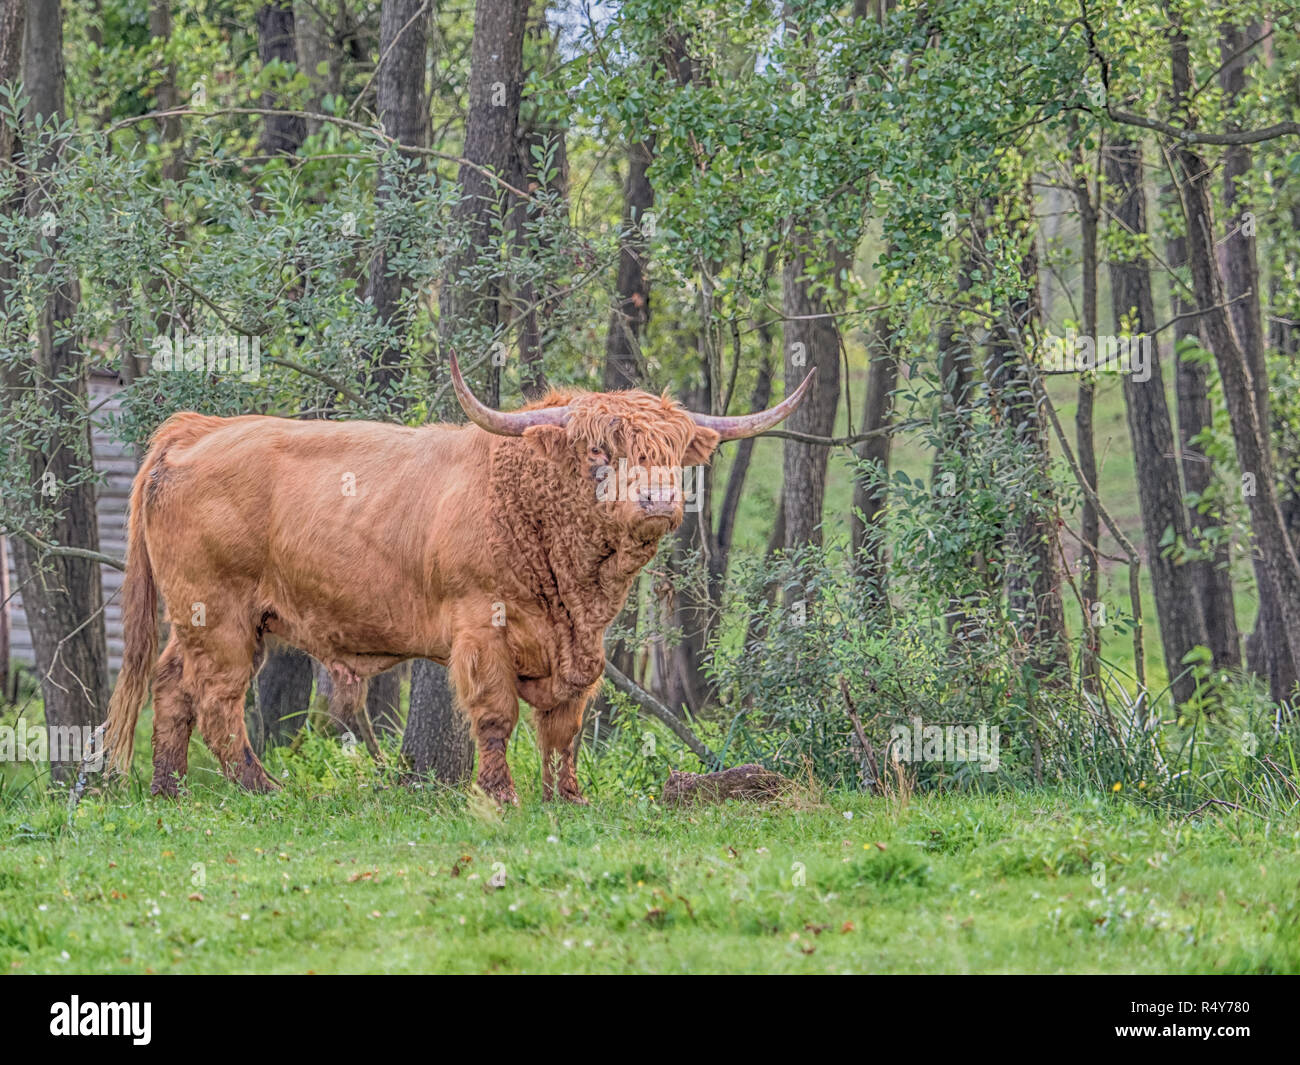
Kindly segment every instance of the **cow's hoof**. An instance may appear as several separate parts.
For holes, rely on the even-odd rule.
[[[512,783],[508,782],[503,784],[489,785],[480,782],[478,786],[487,796],[501,806],[519,806],[519,801]]]
[[[180,781],[175,773],[169,773],[165,775],[156,774],[151,785],[151,795],[158,797],[174,799],[179,797],[180,791]]]
[[[505,764],[504,759],[494,760],[480,770],[476,782],[477,787],[490,798],[502,806],[511,805],[515,806],[519,805],[512,779]]]
[[[560,798],[564,801],[571,804],[582,806],[590,805],[589,800],[576,790],[561,790],[560,794]]]
[[[281,790],[281,785],[267,774],[260,765],[254,768],[249,766],[237,776],[237,781],[241,787],[250,792],[257,794],[267,794]]]

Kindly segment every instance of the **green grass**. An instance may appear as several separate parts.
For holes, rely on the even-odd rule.
[[[526,781],[523,808],[500,814],[457,793],[373,788],[362,773],[325,787],[294,783],[273,797],[254,797],[201,777],[181,801],[155,801],[120,792],[87,798],[70,828],[61,802],[28,796],[7,806],[0,821],[0,968],[25,973],[244,972],[1283,972],[1300,970],[1300,821],[1272,822],[1213,809],[1199,819],[1172,819],[1107,795],[916,796],[906,805],[852,794],[761,808],[733,804],[674,812],[649,801],[600,800],[586,809],[540,805]]]

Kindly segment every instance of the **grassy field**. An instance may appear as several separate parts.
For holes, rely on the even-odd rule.
[[[1300,968],[1300,826],[1211,810],[1199,817],[1174,819],[1110,795],[917,796],[905,803],[856,795],[807,797],[776,807],[661,808],[653,801],[599,801],[587,809],[542,806],[525,785],[524,808],[503,813],[455,793],[373,788],[359,775],[323,787],[292,784],[275,797],[250,797],[223,783],[198,783],[179,803],[116,795],[87,798],[70,826],[62,803],[28,800],[7,806],[0,832],[0,967],[11,972],[802,972],[1293,972]]]

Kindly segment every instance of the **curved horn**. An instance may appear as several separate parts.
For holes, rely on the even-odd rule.
[[[542,408],[533,410],[510,412],[504,412],[493,409],[480,402],[469,389],[462,376],[454,350],[449,359],[451,377],[454,390],[460,406],[470,421],[490,433],[505,436],[522,436],[529,427],[537,425],[564,425],[567,421],[569,413],[567,406]]]
[[[767,410],[746,415],[731,417],[710,415],[692,412],[691,416],[696,424],[718,432],[722,441],[741,439],[757,435],[780,423],[798,408],[804,399],[816,374],[816,367],[813,367],[795,391],[778,405]]]

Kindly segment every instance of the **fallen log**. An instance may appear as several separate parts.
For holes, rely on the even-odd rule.
[[[661,800],[664,805],[687,805],[700,802],[721,802],[730,799],[763,802],[780,798],[793,787],[793,782],[780,774],[759,765],[751,763],[716,772],[701,774],[672,771],[662,791]]]

